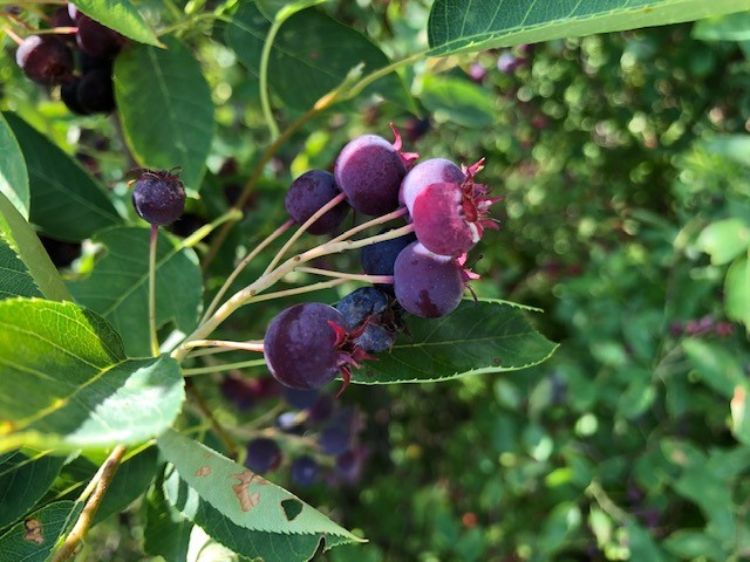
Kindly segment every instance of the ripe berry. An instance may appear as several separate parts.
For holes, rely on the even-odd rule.
[[[292,481],[298,485],[303,486],[308,486],[313,484],[319,476],[319,464],[311,457],[306,455],[296,458],[292,463],[290,471]]]
[[[53,14],[50,23],[53,28],[66,27],[75,27],[75,22],[69,12],[69,8],[65,6],[60,6],[62,7],[57,8]]]
[[[92,56],[82,52],[79,52],[79,62],[81,71],[83,75],[95,70],[107,70],[111,76],[112,73],[113,65],[113,60],[106,58],[100,58]]]
[[[378,315],[386,310],[388,306],[388,297],[384,292],[375,287],[362,287],[350,293],[335,305],[336,309],[342,314],[344,323],[343,326],[349,330],[353,330],[359,326],[368,318],[374,315]]]
[[[312,170],[298,177],[292,184],[285,198],[285,207],[291,218],[298,224],[302,224],[341,192],[336,184],[334,176],[328,172],[319,170]],[[308,228],[309,232],[316,235],[330,233],[336,230],[347,213],[350,206],[342,202],[327,212]]]
[[[295,408],[302,410],[310,408],[317,402],[319,395],[318,390],[303,390],[284,387],[282,390],[282,394],[287,403]]]
[[[60,94],[62,100],[68,109],[73,113],[79,115],[86,115],[89,113],[81,104],[78,97],[78,89],[80,82],[80,78],[73,78],[61,85]]]
[[[16,52],[16,61],[18,65],[30,79],[42,84],[51,85],[62,83],[66,79],[72,76],[74,65],[73,57],[71,51],[62,41],[55,37],[47,35],[42,36],[32,35],[23,40]]]
[[[369,323],[365,327],[361,335],[353,339],[356,345],[368,353],[379,353],[384,352],[392,348],[396,340],[396,335],[395,331],[389,329],[381,324]]]
[[[347,196],[350,204],[354,209],[368,215],[382,215],[394,210],[399,206],[398,196],[400,184],[407,171],[407,164],[417,155],[401,153],[401,137],[395,129],[396,141],[392,144],[382,137],[374,135],[363,135],[349,142],[340,153],[335,164],[335,176],[337,184]]]
[[[118,53],[124,43],[124,37],[115,31],[101,24],[85,15],[80,14],[76,16],[78,30],[76,39],[79,47],[82,51],[92,56],[102,58],[112,58]]]
[[[482,160],[467,170],[466,179],[461,183],[435,183],[428,186],[415,198],[411,212],[416,235],[419,241],[429,250],[437,254],[457,257],[472,248],[481,238],[485,228],[498,229],[496,222],[488,216],[489,207],[501,198],[488,197],[488,187],[473,182],[473,175],[482,168]]]
[[[258,438],[249,442],[247,446],[247,456],[245,464],[249,469],[258,474],[263,474],[276,468],[280,465],[282,457],[281,450],[274,440],[267,438]]]
[[[346,383],[348,378],[347,364],[355,364],[356,349],[353,356],[346,348],[347,342],[346,332],[342,327],[345,321],[340,312],[331,306],[319,303],[304,303],[287,308],[275,317],[268,326],[264,340],[264,353],[267,365],[272,374],[279,382],[288,387],[300,389],[317,389],[331,381],[341,370]]]
[[[318,440],[321,450],[325,453],[331,455],[339,455],[349,448],[352,436],[349,428],[338,424],[327,426],[321,433]]]
[[[333,398],[327,394],[323,394],[310,409],[308,413],[308,421],[313,424],[319,424],[329,419],[333,413],[335,404]]]
[[[464,272],[461,260],[432,253],[416,241],[401,252],[396,261],[394,275],[394,287],[397,300],[408,312],[424,318],[433,318],[443,316],[453,311],[459,304],[465,288],[465,279],[470,276]]]
[[[164,225],[175,221],[183,213],[185,202],[185,192],[182,183],[177,176],[173,175],[166,171],[153,171],[147,170],[141,174],[136,183],[133,193],[133,203],[137,213],[145,220],[153,225]]]
[[[415,233],[409,233],[400,237],[376,243],[362,248],[360,256],[360,261],[364,272],[369,275],[384,275],[389,276],[393,275],[395,262],[398,255],[403,249],[417,239]]]
[[[109,113],[115,109],[115,103],[111,70],[100,69],[91,71],[84,75],[78,84],[77,91],[77,95],[80,106],[88,113]]]
[[[401,204],[406,206],[411,214],[414,200],[420,193],[430,185],[436,183],[460,183],[464,181],[465,175],[463,171],[455,164],[449,160],[442,158],[432,158],[424,161],[416,165],[406,176],[401,185],[399,195],[399,200]]]
[[[347,451],[338,456],[336,460],[336,474],[345,482],[351,484],[357,482],[361,477],[364,466],[364,462],[367,455],[366,450],[360,447],[353,450]]]

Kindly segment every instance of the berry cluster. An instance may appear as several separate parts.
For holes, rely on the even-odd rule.
[[[477,277],[465,267],[468,252],[482,237],[486,228],[497,228],[497,223],[488,216],[489,207],[500,198],[490,197],[488,187],[474,181],[483,164],[483,159],[470,167],[461,167],[444,158],[429,159],[413,166],[419,155],[403,152],[400,135],[394,127],[395,143],[371,134],[360,136],[347,144],[337,158],[333,174],[318,170],[309,171],[295,180],[287,193],[285,205],[292,221],[302,225],[323,212],[307,229],[314,234],[327,234],[337,231],[349,208],[367,215],[381,216],[396,211],[394,217],[408,216],[414,233],[380,241],[362,249],[361,262],[365,274],[391,277],[393,285],[361,288],[350,294],[334,307],[321,303],[297,304],[282,311],[269,324],[264,341],[264,353],[269,370],[278,381],[293,389],[318,389],[340,374],[347,385],[353,369],[373,354],[389,350],[402,326],[401,317],[403,311],[425,318],[436,318],[450,313],[459,305],[468,281]]]
[[[46,33],[27,37],[20,43],[16,53],[17,64],[31,80],[49,86],[60,85],[60,96],[67,107],[74,113],[81,115],[111,112],[115,107],[112,76],[114,58],[126,40],[119,34],[78,11],[72,3],[57,9],[51,19],[53,28],[75,31],[75,40],[72,35]]]

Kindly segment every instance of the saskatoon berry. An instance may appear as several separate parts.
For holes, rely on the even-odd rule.
[[[62,27],[75,27],[75,22],[69,13],[69,8],[65,6],[60,6],[53,14],[51,20],[51,26],[55,28]]]
[[[336,458],[336,474],[349,484],[354,483],[360,478],[364,467],[364,462],[366,453],[363,449],[359,449],[344,452]]]
[[[318,440],[321,450],[325,453],[331,455],[338,455],[344,452],[349,448],[351,440],[351,432],[347,427],[336,424],[327,426],[321,433]]]
[[[334,400],[329,394],[323,394],[310,409],[308,415],[308,421],[313,424],[319,424],[329,419],[333,413],[334,409]]]
[[[415,233],[409,233],[400,237],[376,243],[362,248],[360,256],[361,265],[364,272],[369,275],[381,275],[392,276],[394,271],[394,266],[397,256],[404,248],[417,239]]]
[[[73,113],[79,115],[87,115],[88,112],[81,104],[78,97],[78,90],[80,82],[80,78],[74,78],[62,84],[60,91],[61,99],[69,110]]]
[[[399,198],[401,204],[405,205],[411,214],[415,198],[425,189],[430,185],[436,183],[460,183],[464,181],[465,175],[463,171],[454,163],[444,158],[432,158],[424,161],[415,166],[405,177],[400,189]]]
[[[415,242],[401,252],[396,261],[394,275],[394,287],[396,298],[403,308],[411,313],[424,318],[433,318],[443,316],[453,311],[459,304],[465,288],[463,269],[459,261],[450,257],[435,254],[426,249],[421,243]]]
[[[133,193],[133,203],[137,213],[145,220],[153,225],[164,225],[175,221],[183,213],[185,202],[185,190],[179,178],[165,171],[144,171],[137,180]]]
[[[33,35],[28,37],[21,43],[16,52],[16,61],[18,65],[30,79],[42,84],[52,85],[61,83],[66,79],[72,76],[74,65],[73,57],[71,51],[62,41],[55,37],[47,35],[41,36]]]
[[[247,409],[253,406],[257,400],[262,400],[278,393],[278,384],[273,378],[269,377],[258,379],[248,379],[241,377],[228,376],[221,382],[221,390],[226,399],[234,403],[236,407],[242,410]]]
[[[401,141],[398,135],[394,144],[389,143],[386,139],[375,135],[363,135],[349,142],[340,153],[335,164],[335,176],[337,184],[347,196],[350,204],[354,209],[368,215],[382,215],[396,209],[399,205],[398,196],[400,184],[407,170],[405,161],[411,160],[415,156],[400,153]]]
[[[275,317],[268,326],[264,340],[264,353],[267,364],[272,374],[279,382],[288,387],[300,389],[318,389],[335,378],[342,364],[342,355],[338,347],[339,340],[337,332],[332,325],[344,326],[344,319],[340,312],[331,306],[319,303],[304,303],[287,308]]]
[[[100,69],[91,71],[83,76],[78,84],[77,95],[80,106],[89,113],[109,113],[115,109],[115,103],[111,71],[104,69]]]
[[[316,480],[319,474],[319,464],[311,457],[306,455],[297,458],[292,462],[291,469],[291,477],[293,482],[301,486],[308,486],[313,484]]]
[[[249,469],[258,474],[262,474],[275,469],[280,465],[282,456],[280,448],[274,440],[267,438],[258,438],[249,442],[247,446],[247,456],[245,464]]]
[[[394,331],[388,329],[384,326],[379,324],[368,324],[365,328],[361,335],[354,340],[355,344],[361,348],[366,352],[371,353],[380,353],[389,350],[394,344],[396,339],[396,335]]]
[[[303,223],[340,193],[332,173],[319,170],[312,170],[298,177],[292,184],[285,198],[285,207],[291,218],[298,224]],[[346,215],[349,208],[343,201],[327,212],[307,228],[310,233],[317,235],[330,233],[336,230]]]
[[[120,34],[113,30],[84,15],[78,15],[76,20],[78,29],[76,40],[79,47],[85,53],[95,57],[104,58],[113,58],[121,48],[124,42],[124,38]]]
[[[353,330],[364,322],[368,317],[382,313],[388,308],[388,297],[384,292],[375,287],[362,287],[349,294],[335,305],[336,309],[342,314],[344,323],[343,326],[349,330]]]
[[[287,403],[295,408],[302,410],[310,408],[318,401],[319,395],[318,390],[303,390],[284,387],[282,390],[282,394]]]
[[[113,66],[112,59],[105,59],[92,56],[82,52],[79,52],[79,62],[81,71],[83,75],[95,70],[104,70],[108,71],[111,77]]]

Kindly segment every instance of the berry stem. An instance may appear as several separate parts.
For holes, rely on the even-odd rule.
[[[393,284],[393,276],[375,275],[355,274],[310,267],[299,267],[294,270],[296,271],[329,277],[332,277],[343,280],[361,281],[376,284]]]
[[[232,221],[242,217],[242,213],[234,209],[230,209],[225,213],[214,220],[210,223],[202,226],[181,242],[180,247],[183,248],[191,248],[195,246],[218,227],[228,221]]]
[[[160,352],[160,348],[157,334],[156,317],[156,252],[158,244],[158,225],[151,225],[149,248],[149,298],[148,296],[151,351],[153,356],[158,356]]]
[[[265,365],[265,359],[257,359],[255,360],[251,360],[240,362],[203,367],[187,369],[183,369],[183,376],[191,376],[223,372],[246,368],[261,366]]]
[[[345,200],[347,195],[340,193],[317,211],[306,221],[300,226],[274,257],[268,266],[264,271],[264,275],[273,270],[289,249],[307,230],[310,226],[326,213]]]
[[[248,351],[263,352],[263,341],[255,341],[239,342],[220,340],[195,340],[190,342],[185,346],[189,348],[204,347],[224,348],[228,351],[233,350],[243,350]]]
[[[266,301],[311,292],[332,288],[345,283],[348,279],[337,279],[329,281],[321,282],[308,285],[301,287],[269,293],[253,297],[251,301],[247,301],[253,303]]]
[[[201,319],[200,324],[202,324],[209,318],[221,301],[224,296],[236,279],[252,260],[256,257],[269,245],[288,230],[294,223],[290,218],[274,231],[243,258],[226,280],[215,296]]]
[[[273,43],[277,34],[285,20],[285,18],[276,17],[266,35],[261,54],[259,73],[259,89],[261,105],[264,117],[268,126],[272,141],[276,140],[279,136],[279,128],[275,120],[271,106],[268,84],[268,67]]]
[[[404,216],[406,215],[408,211],[404,206],[395,211],[370,220],[358,225],[336,237],[326,244],[331,244],[349,239],[354,235],[373,226],[376,226]]]
[[[20,45],[23,43],[23,39],[19,36],[11,29],[8,27],[2,27],[3,31],[18,45]]]
[[[36,30],[35,33],[36,35],[51,34],[74,34],[78,32],[78,27],[57,27],[53,28]]]

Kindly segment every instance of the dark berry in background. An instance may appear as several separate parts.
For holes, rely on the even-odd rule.
[[[285,386],[300,389],[318,389],[334,379],[339,371],[340,354],[336,347],[336,333],[330,322],[343,327],[344,320],[340,312],[330,306],[319,303],[304,303],[287,308],[276,316],[269,325],[264,340],[264,354],[269,369],[274,377]]]
[[[382,313],[387,309],[389,300],[387,295],[381,290],[376,287],[361,287],[350,293],[335,305],[336,309],[341,313],[344,319],[344,327],[351,330],[363,323],[368,317]]]
[[[360,448],[355,450],[347,451],[338,456],[336,460],[336,474],[344,482],[350,484],[356,483],[361,477],[364,466],[364,462],[366,457],[366,452]]]
[[[113,68],[113,63],[112,59],[106,58],[100,58],[89,55],[83,52],[79,52],[79,56],[78,58],[80,69],[83,75],[95,70],[107,70],[111,75]]]
[[[286,402],[293,407],[301,410],[310,408],[317,402],[320,395],[317,390],[303,390],[284,387],[282,390],[282,394]]]
[[[72,52],[65,43],[56,37],[49,35],[33,35],[26,38],[19,46],[16,52],[16,61],[19,67],[23,70],[27,77],[36,82],[47,85],[59,84],[71,77],[74,67],[74,62]]]
[[[311,457],[306,455],[295,459],[292,463],[290,470],[291,478],[294,483],[301,486],[307,486],[311,485],[317,480],[320,470],[318,463]]]
[[[334,400],[329,394],[322,394],[313,406],[309,409],[308,416],[308,421],[313,424],[319,424],[328,420],[333,413],[335,405]]]
[[[42,235],[39,238],[53,263],[56,267],[61,268],[67,267],[81,255],[81,244],[56,240]]]
[[[78,84],[77,93],[79,104],[89,113],[109,113],[115,109],[115,103],[111,70],[100,69],[98,70],[93,70],[83,76]]]
[[[185,202],[185,193],[184,188],[179,178],[166,172],[160,172],[146,171],[141,174],[134,187],[133,194],[133,203],[139,216],[153,225],[164,225],[175,221],[183,213]]]
[[[249,442],[247,446],[247,457],[245,464],[249,469],[258,474],[264,474],[277,468],[281,464],[282,454],[280,448],[274,440],[267,438],[258,438]]]
[[[398,193],[401,182],[406,173],[406,166],[398,150],[384,138],[374,135],[363,135],[349,142],[340,153],[335,164],[335,176],[337,184],[346,194],[350,204],[354,209],[365,214],[374,216],[386,214],[398,208]]]
[[[351,442],[351,428],[339,424],[334,421],[321,431],[318,442],[321,450],[325,453],[331,455],[338,455],[349,449]]]
[[[287,193],[285,200],[285,207],[291,218],[298,224],[303,223],[341,192],[336,184],[333,174],[320,170],[312,170],[301,175],[293,182]],[[339,226],[349,210],[349,205],[343,201],[327,212],[307,228],[310,233],[318,235],[334,232]]]
[[[84,107],[80,103],[78,96],[78,89],[80,82],[80,78],[71,78],[62,85],[60,91],[60,95],[63,102],[72,113],[79,115],[87,115],[88,113]]]
[[[112,58],[118,53],[124,43],[124,38],[118,33],[111,29],[106,27],[85,15],[79,15],[76,20],[78,29],[76,40],[79,47],[85,53],[95,57],[104,58]]]
[[[362,248],[360,256],[361,265],[364,272],[369,275],[379,275],[392,276],[394,272],[395,261],[401,251],[407,246],[417,239],[415,233],[409,233],[400,237],[376,243]]]
[[[57,8],[53,14],[50,22],[51,26],[56,28],[61,27],[73,27],[76,25],[74,20],[71,17],[67,6],[62,6]]]

